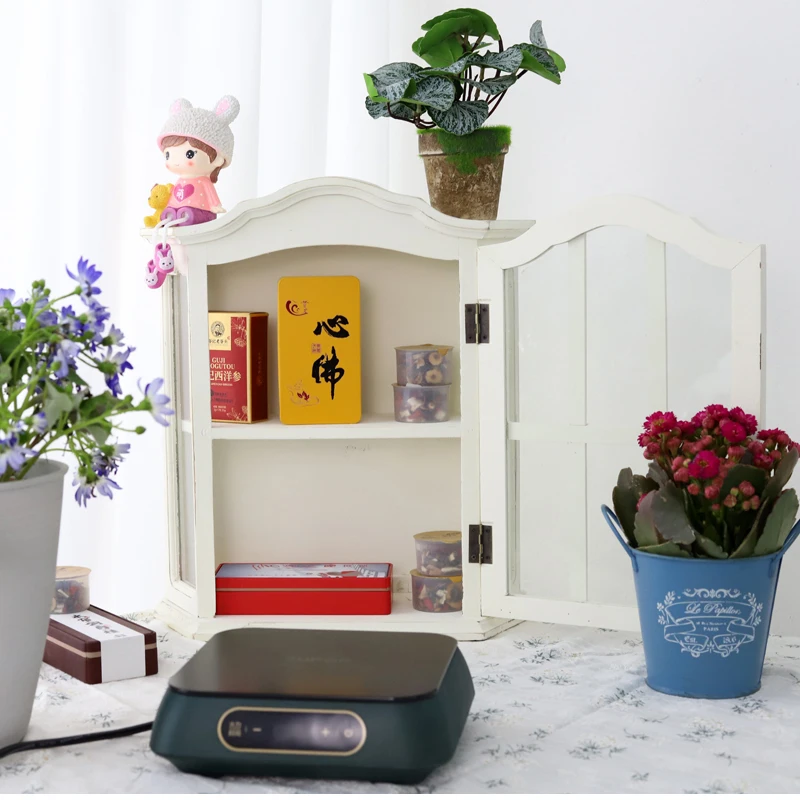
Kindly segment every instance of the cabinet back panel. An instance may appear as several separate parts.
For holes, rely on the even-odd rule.
[[[398,578],[408,577],[408,571],[416,566],[413,534],[428,530],[460,529],[460,441],[451,440],[301,441],[214,441],[214,507],[217,563],[232,561],[255,562],[392,562]]]
[[[456,375],[458,371],[460,316],[458,263],[428,259],[395,252],[361,247],[338,246],[300,248],[265,255],[238,262],[209,267],[209,308],[216,311],[265,311],[269,313],[269,363],[268,370],[270,418],[278,416],[277,345],[277,282],[284,276],[354,275],[361,281],[362,346],[362,406],[364,414],[393,414],[393,384],[396,379],[394,347],[424,343],[453,345]],[[460,405],[459,385],[455,382],[450,393],[450,412],[457,416]]]

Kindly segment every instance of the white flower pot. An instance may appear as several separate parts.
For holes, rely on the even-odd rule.
[[[0,748],[21,740],[27,732],[43,655],[54,589],[64,481],[68,466],[59,462],[41,460],[23,480],[0,483]]]

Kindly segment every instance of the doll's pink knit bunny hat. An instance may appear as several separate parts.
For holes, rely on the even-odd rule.
[[[174,101],[170,107],[170,114],[157,139],[158,148],[165,137],[174,135],[197,139],[217,151],[224,159],[223,167],[229,165],[232,159],[234,144],[234,136],[229,124],[237,117],[240,108],[238,100],[229,94],[218,101],[213,111],[194,107],[188,100],[181,98]]]

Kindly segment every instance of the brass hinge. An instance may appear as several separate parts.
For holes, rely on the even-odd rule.
[[[465,304],[464,308],[465,318],[465,343],[472,344],[476,343],[481,344],[489,342],[489,304]]]
[[[469,563],[480,564],[492,564],[492,525],[487,525],[478,524],[469,526],[469,546],[468,551]]]

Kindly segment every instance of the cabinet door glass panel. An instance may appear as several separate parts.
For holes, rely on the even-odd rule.
[[[642,473],[648,468],[635,440],[645,417],[656,410],[670,410],[686,418],[710,402],[731,403],[731,272],[703,264],[678,249],[658,243],[635,230],[608,227],[592,232],[573,244],[556,247],[526,266],[505,271],[508,454],[509,593],[539,599],[631,606],[635,603],[630,563],[600,517],[600,504],[609,503],[619,470],[627,465]]]

